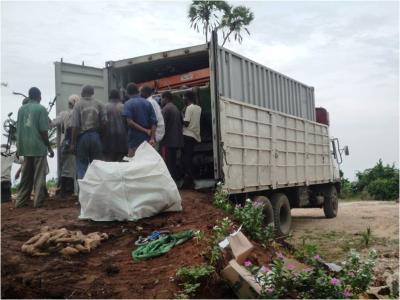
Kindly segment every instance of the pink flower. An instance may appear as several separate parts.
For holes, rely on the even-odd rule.
[[[322,258],[318,255],[315,255],[314,257],[313,255],[313,259],[317,261],[320,261],[321,259]]]
[[[264,204],[261,202],[253,202],[253,206],[254,208],[258,208],[263,207]]]
[[[288,264],[287,267],[288,270],[294,270],[295,269],[295,265],[293,264]]]
[[[265,273],[271,272],[270,271],[270,269],[266,266],[262,266],[261,271]]]
[[[339,284],[341,283],[340,280],[334,277],[330,280],[330,282],[331,284],[335,286],[341,285]]]
[[[244,262],[244,266],[247,267],[251,267],[252,266],[252,262],[248,260]]]
[[[283,260],[285,258],[283,254],[280,252],[278,252],[277,255],[278,258]]]
[[[305,269],[304,267],[303,272],[308,273],[312,272],[313,269],[309,267],[306,268]]]
[[[346,298],[350,298],[352,295],[351,291],[350,293],[346,288],[343,292],[343,296]]]
[[[351,277],[354,277],[355,276],[354,272],[348,272],[347,275]]]
[[[274,290],[274,288],[268,288],[266,290],[268,293],[272,293]]]

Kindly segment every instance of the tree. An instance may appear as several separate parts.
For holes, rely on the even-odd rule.
[[[232,33],[234,33],[234,39],[241,43],[243,39],[242,35],[243,29],[250,36],[250,32],[246,26],[248,26],[254,18],[254,14],[250,10],[250,9],[244,6],[238,6],[236,7],[232,7],[228,10],[224,16],[220,27],[224,30],[223,35],[223,41],[222,46],[229,40]]]
[[[195,30],[199,31],[200,23],[203,27],[203,34],[205,34],[206,42],[207,44],[208,40],[208,33],[217,28],[220,24],[220,17],[218,13],[226,14],[230,7],[225,1],[193,1],[191,5],[190,5],[188,17],[190,18],[191,25]]]

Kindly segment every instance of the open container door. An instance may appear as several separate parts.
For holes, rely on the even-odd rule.
[[[218,36],[216,31],[213,31],[211,41],[209,45],[209,58],[210,80],[210,85],[212,121],[212,132],[213,148],[214,176],[215,179],[225,181],[225,180],[222,168],[222,150],[220,128],[220,117],[219,98],[220,96],[218,86],[218,55],[219,51],[218,42]]]
[[[87,84],[92,85],[95,91],[95,98],[105,103],[108,98],[108,84],[107,69],[103,68],[97,68],[88,66],[72,64],[60,62],[55,62],[55,75],[56,105],[56,112],[57,114],[68,109],[68,99],[70,95],[75,94],[80,96],[82,87]],[[61,168],[60,167],[60,134],[57,130],[57,163],[58,177],[60,177]]]
[[[56,94],[57,98],[56,105],[56,110],[57,114],[68,109],[68,97],[73,94],[80,95],[83,86],[88,84],[93,86],[95,90],[95,97],[96,99],[105,103],[108,98],[108,84],[107,69],[103,68],[97,68],[88,66],[72,64],[60,62],[55,62],[55,74]]]

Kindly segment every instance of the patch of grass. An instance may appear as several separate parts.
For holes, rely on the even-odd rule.
[[[372,236],[372,232],[370,227],[368,226],[366,230],[366,231],[361,233],[362,239],[364,243],[365,247],[367,247],[368,249]]]
[[[362,251],[368,248],[372,247],[379,249],[380,248],[387,248],[392,246],[398,245],[398,239],[390,239],[374,236],[371,231],[365,230],[354,234],[343,232],[337,232],[333,231],[322,233],[305,234],[298,240],[293,242],[296,248],[299,248],[310,245],[315,245],[318,249],[318,253],[328,261],[335,262],[339,262],[343,260],[351,249],[358,251]],[[366,239],[368,239],[368,247],[366,245]]]

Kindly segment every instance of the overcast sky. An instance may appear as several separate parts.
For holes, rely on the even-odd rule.
[[[316,105],[329,109],[331,122],[330,135],[340,138],[341,143],[349,145],[351,155],[345,159],[342,167],[347,177],[353,178],[356,171],[371,167],[381,157],[385,163],[397,163],[399,150],[399,2],[229,2],[234,5],[243,4],[251,8],[256,18],[249,27],[252,36],[245,36],[242,45],[233,42],[227,43],[226,47],[315,88]],[[103,67],[106,60],[116,60],[203,43],[204,37],[190,28],[187,16],[189,2],[58,1],[41,2],[1,1],[1,82],[8,82],[8,87],[1,87],[1,113],[2,123],[9,111],[17,112],[21,99],[10,94],[13,90],[27,93],[30,86],[37,86],[41,89],[44,106],[55,96],[54,69],[53,62],[63,57],[64,61],[79,64],[84,60],[86,65]],[[50,177],[55,174],[53,163]]]

